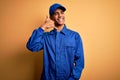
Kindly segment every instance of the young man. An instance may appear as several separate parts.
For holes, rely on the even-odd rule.
[[[50,18],[51,19],[47,18],[45,21],[39,28],[33,31],[32,35],[29,40],[27,44],[27,48],[33,52],[35,52],[39,51],[43,49],[44,51],[44,55],[43,72],[41,78],[41,80],[79,80],[80,77],[83,69],[84,67],[84,58],[82,42],[80,35],[76,32],[68,29],[65,24],[65,17],[64,13],[66,10],[66,8],[60,4],[56,4],[58,3],[51,5],[49,10]],[[46,30],[48,28],[55,28],[49,32],[44,32],[45,28]]]

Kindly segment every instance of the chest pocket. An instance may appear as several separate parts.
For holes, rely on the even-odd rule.
[[[75,40],[73,39],[68,39],[64,40],[64,41],[62,45],[63,45],[63,46],[61,50],[63,51],[61,52],[63,52],[69,56],[73,56],[75,51]]]
[[[64,47],[75,47],[75,42],[73,41],[65,41],[64,43]]]
[[[75,47],[75,39],[73,38],[68,38],[64,40],[63,44],[64,42],[63,46],[64,44],[64,47]]]
[[[74,52],[75,48],[75,44],[74,40],[70,40],[72,41],[65,41],[64,45],[64,49],[66,53],[72,55]]]

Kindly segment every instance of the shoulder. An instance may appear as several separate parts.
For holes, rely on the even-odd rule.
[[[79,32],[69,29],[67,29],[68,31],[68,36],[74,36],[75,39],[81,39],[81,36]]]
[[[78,32],[71,29],[67,29],[69,34],[72,34],[76,36],[80,36],[80,32],[79,34]]]

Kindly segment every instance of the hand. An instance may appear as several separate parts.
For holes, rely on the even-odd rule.
[[[54,28],[55,27],[54,22],[54,21],[48,18],[48,17],[47,15],[45,21],[41,26],[41,27],[43,30],[51,28]]]

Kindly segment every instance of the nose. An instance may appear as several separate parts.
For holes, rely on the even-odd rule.
[[[63,14],[59,13],[58,17],[61,17],[62,15]]]

